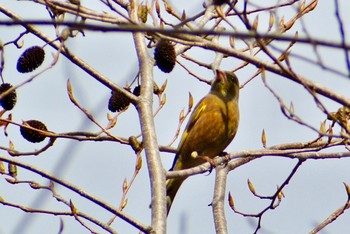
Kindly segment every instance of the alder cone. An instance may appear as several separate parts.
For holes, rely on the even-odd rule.
[[[6,110],[12,110],[16,103],[17,99],[17,97],[16,90],[14,90],[0,100],[0,105]],[[4,83],[0,85],[0,96],[3,92],[4,93],[11,88],[12,88],[12,85],[8,83]]]
[[[26,73],[31,72],[36,69],[43,63],[45,56],[45,52],[41,47],[37,46],[33,46],[24,51],[20,57],[17,62],[17,68],[18,72],[22,73]]]
[[[219,6],[219,5],[223,5],[225,3],[229,3],[229,0],[213,0],[213,4]]]
[[[121,92],[117,90],[116,90],[114,91],[113,91],[108,103],[108,109],[113,112],[126,110],[129,106],[131,102],[130,99]]]
[[[157,67],[162,71],[166,73],[170,73],[173,69],[175,65],[176,61],[176,54],[174,46],[172,45],[170,41],[162,39],[158,43],[155,49],[154,56],[154,58],[156,62]]]
[[[28,140],[29,142],[36,143],[42,142],[46,137],[46,136],[34,130],[21,126],[20,129],[21,135],[22,135],[24,139]],[[39,130],[46,131],[47,131],[47,127],[41,121],[35,120],[30,120],[23,122],[27,124],[31,127]]]

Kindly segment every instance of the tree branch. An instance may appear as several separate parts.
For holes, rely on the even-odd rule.
[[[150,227],[144,225],[123,213],[118,211],[114,208],[106,203],[106,202],[99,199],[93,196],[81,189],[70,183],[66,181],[56,177],[42,170],[38,169],[35,167],[30,165],[8,157],[0,155],[0,161],[1,161],[13,164],[42,176],[43,177],[57,183],[83,197],[97,205],[101,206],[101,207],[115,215],[142,231],[147,233],[150,231]]]
[[[153,232],[159,234],[166,233],[166,214],[165,173],[161,161],[159,153],[152,108],[153,100],[153,60],[149,57],[143,33],[137,32],[133,34],[134,41],[139,62],[139,66],[141,77],[141,94],[137,106],[141,126],[143,141],[143,145],[145,150],[151,185],[151,192],[152,224]],[[136,0],[131,0],[129,12],[131,19],[136,22],[138,21],[137,11],[138,7]]]
[[[226,188],[227,176],[229,172],[229,167],[228,168],[225,165],[216,167],[216,171],[215,184],[212,204],[213,214],[215,226],[216,233],[224,234],[228,233],[227,227],[227,223],[225,215],[225,200]]]

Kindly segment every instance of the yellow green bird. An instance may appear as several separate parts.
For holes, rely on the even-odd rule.
[[[217,70],[215,79],[213,80],[210,92],[204,97],[200,101],[196,106],[191,116],[180,141],[174,161],[171,169],[172,171],[191,168],[201,164],[205,162],[204,157],[213,158],[221,153],[230,143],[233,139],[238,129],[239,117],[239,108],[238,104],[239,94],[239,82],[236,76],[231,72],[225,72]],[[167,201],[168,215],[176,194],[182,183],[187,177],[169,178],[166,183]]]

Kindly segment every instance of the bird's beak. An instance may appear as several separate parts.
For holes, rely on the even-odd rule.
[[[219,70],[216,70],[216,79],[219,81],[224,80],[226,76],[224,72]]]

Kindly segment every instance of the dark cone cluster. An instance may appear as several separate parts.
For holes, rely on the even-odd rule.
[[[39,67],[43,62],[45,57],[45,53],[43,49],[41,47],[37,46],[33,46],[24,51],[22,55],[20,57],[17,62],[17,68],[18,72],[23,73],[27,73],[32,71]]]
[[[17,98],[16,91],[14,90],[7,95],[3,97],[0,101],[0,106],[1,106],[6,110],[12,110],[16,103]],[[8,83],[2,83],[0,87],[0,95],[5,92],[11,88],[12,88],[12,85]]]
[[[141,87],[139,84],[137,87],[136,85],[134,89],[133,90],[133,94],[136,96],[140,96],[141,88]]]
[[[229,0],[213,0],[213,4],[218,6],[224,4],[225,3],[229,3]]]
[[[170,73],[173,69],[175,65],[176,61],[176,55],[174,46],[172,45],[170,41],[162,39],[158,43],[155,49],[154,56],[154,58],[156,62],[156,64],[160,70],[166,73]]]
[[[129,107],[130,103],[130,99],[122,93],[116,90],[117,91],[112,91],[112,94],[109,100],[108,107],[109,110],[113,112],[125,110]]]
[[[21,134],[23,137],[24,138],[30,142],[34,143],[38,143],[42,141],[46,138],[46,136],[34,130],[21,126],[20,129]],[[47,131],[47,129],[45,125],[41,122],[37,120],[29,120],[24,122],[25,124],[30,125],[29,126],[39,130]]]
[[[138,85],[136,86],[135,86],[133,90],[133,94],[136,96],[140,96],[141,91],[141,87],[142,86]],[[156,83],[154,83],[153,88],[153,92],[156,96],[157,95],[161,94],[161,92],[159,88]]]

